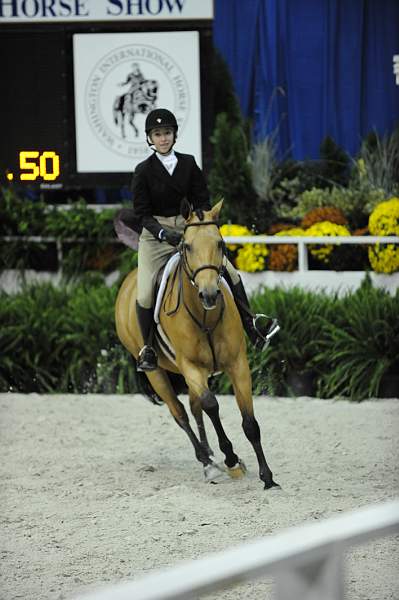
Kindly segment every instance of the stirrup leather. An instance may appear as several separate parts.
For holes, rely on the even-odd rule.
[[[272,338],[280,329],[277,318],[274,318],[262,313],[254,314],[253,321],[253,326],[259,336],[264,342],[263,347],[262,345],[261,350],[265,350],[269,345]],[[267,319],[272,322],[267,326],[267,330],[263,331],[262,332],[260,323],[258,327],[258,320],[263,318]]]

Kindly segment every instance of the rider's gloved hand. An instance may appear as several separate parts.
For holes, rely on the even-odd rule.
[[[165,228],[160,231],[159,237],[161,241],[165,241],[171,245],[174,246],[178,246],[181,240],[182,236],[180,232],[170,229]]]
[[[204,217],[204,212],[202,208],[198,207],[199,208],[195,208],[194,211],[195,215],[197,216],[200,221],[203,221]]]

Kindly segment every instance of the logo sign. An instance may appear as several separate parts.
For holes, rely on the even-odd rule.
[[[156,108],[167,108],[175,114],[179,126],[176,150],[196,155],[197,162],[201,165],[201,135],[199,49],[199,34],[195,31],[185,32],[129,33],[119,34],[77,34],[73,36],[76,130],[77,172],[129,172],[152,152],[146,140],[145,121],[150,111]]]
[[[90,21],[147,20],[167,20],[188,19],[192,20],[201,19],[213,19],[213,0],[0,0],[0,23],[47,22],[72,21]]]

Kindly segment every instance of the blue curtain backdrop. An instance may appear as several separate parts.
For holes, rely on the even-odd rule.
[[[280,158],[292,157],[296,159],[318,158],[321,140],[328,134],[352,156],[358,151],[361,139],[375,128],[380,134],[390,133],[399,122],[399,86],[395,85],[393,70],[393,55],[399,53],[399,0],[215,0],[214,42],[228,64],[243,113],[252,120],[254,140],[263,139],[266,134],[276,133]]]

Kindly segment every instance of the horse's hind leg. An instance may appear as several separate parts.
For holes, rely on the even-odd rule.
[[[177,397],[173,389],[169,379],[166,373],[159,369],[152,372],[148,372],[147,376],[154,390],[164,401],[167,405],[170,412],[179,426],[186,432],[193,446],[197,460],[203,464],[204,468],[213,464],[208,451],[202,444],[192,429],[190,425],[188,416],[184,406]]]
[[[240,356],[228,373],[232,382],[237,402],[242,415],[242,427],[247,438],[253,447],[256,454],[259,466],[259,477],[264,483],[264,488],[268,489],[279,485],[274,482],[272,473],[268,465],[262,448],[260,431],[258,423],[255,418],[253,409],[252,388],[251,389],[252,382],[247,359]]]

